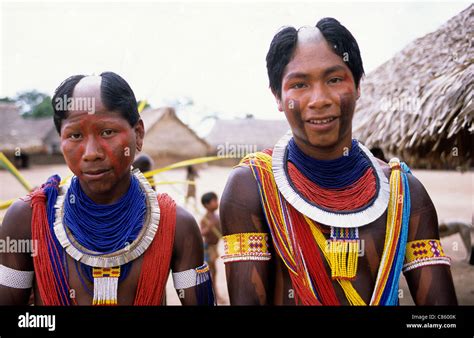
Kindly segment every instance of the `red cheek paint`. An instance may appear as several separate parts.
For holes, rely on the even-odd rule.
[[[65,139],[61,143],[61,148],[66,162],[71,171],[77,176],[81,175],[81,170],[80,166],[81,164],[82,158],[85,148],[83,142],[75,142]]]
[[[128,131],[120,131],[116,136],[110,139],[103,139],[102,141],[103,145],[102,146],[110,163],[114,170],[116,177],[121,177],[125,174],[130,170],[130,166],[133,159],[133,150],[130,143],[131,136]]]

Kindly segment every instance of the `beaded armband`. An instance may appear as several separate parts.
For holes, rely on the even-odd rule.
[[[240,261],[269,261],[271,257],[269,250],[268,233],[240,233],[225,236],[223,237],[224,243],[224,249],[225,253],[222,257],[224,263]]]
[[[403,267],[403,272],[405,272],[421,267],[429,265],[434,265],[441,264],[450,265],[450,258],[445,256],[443,249],[439,240],[433,239],[427,239],[425,240],[419,240],[408,242],[406,246],[406,252],[405,263]]]
[[[196,268],[187,270],[182,272],[172,273],[173,280],[175,289],[185,289],[199,285],[206,282],[210,279],[210,272],[207,263],[204,263],[203,265]]]
[[[0,285],[12,288],[19,289],[27,289],[32,287],[33,285],[34,271],[23,271],[10,268],[0,264]]]

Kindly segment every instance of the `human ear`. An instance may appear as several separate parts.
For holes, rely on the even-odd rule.
[[[144,133],[144,124],[142,120],[140,119],[136,124],[134,128],[136,136],[136,147],[137,151],[141,151],[143,145]]]
[[[282,112],[284,111],[282,101],[281,96],[279,96],[277,92],[272,91],[272,95],[273,94],[276,101],[277,105],[279,111]]]

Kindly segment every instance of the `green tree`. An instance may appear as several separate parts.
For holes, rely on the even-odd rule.
[[[39,92],[36,90],[32,90],[19,93],[15,98],[16,102],[20,105],[22,114],[25,117],[32,118],[36,118],[52,116],[54,112],[51,101],[51,97],[44,93]]]
[[[14,103],[15,101],[15,100],[11,98],[4,96],[6,97],[0,98],[0,102],[7,103]]]
[[[51,97],[47,96],[43,99],[43,101],[42,102],[35,106],[32,110],[26,117],[37,118],[46,117],[50,117],[54,115],[54,112],[52,104]]]

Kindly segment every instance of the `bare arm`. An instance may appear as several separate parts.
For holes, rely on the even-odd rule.
[[[199,228],[195,220],[191,214],[181,207],[177,207],[175,240],[173,250],[173,256],[171,264],[171,268],[174,273],[180,272],[196,268],[204,264],[204,259],[203,244]],[[182,304],[185,305],[197,305],[198,303],[196,295],[196,287],[192,287],[176,291]]]
[[[412,297],[417,305],[457,305],[455,290],[449,266],[445,265],[431,265],[414,269],[406,272],[405,275]],[[422,184],[413,175],[408,175],[409,179],[411,201],[412,203],[408,238],[408,242],[411,241],[425,239],[439,239],[437,214],[434,206],[428,194]]]
[[[205,236],[210,232],[212,227],[209,221],[206,217],[203,217],[200,223],[200,227],[201,233],[204,237]]]
[[[233,170],[229,178],[221,199],[220,214],[223,235],[227,235],[248,232],[269,232],[260,202],[257,184],[249,168],[245,167],[239,167]],[[245,262],[230,262],[226,264],[226,272],[229,295],[231,305],[263,305],[272,303],[272,287],[269,281],[271,277],[271,261],[249,261]]]
[[[18,200],[11,205],[6,214],[0,229],[0,240],[5,243],[15,241],[17,241],[17,248],[19,243],[24,243],[31,240],[31,210],[30,201]],[[0,264],[15,270],[26,271],[33,271],[32,252],[11,252],[10,248],[4,246],[4,250],[0,251]],[[31,292],[31,288],[27,289],[18,289],[0,285],[0,305],[27,305]]]

